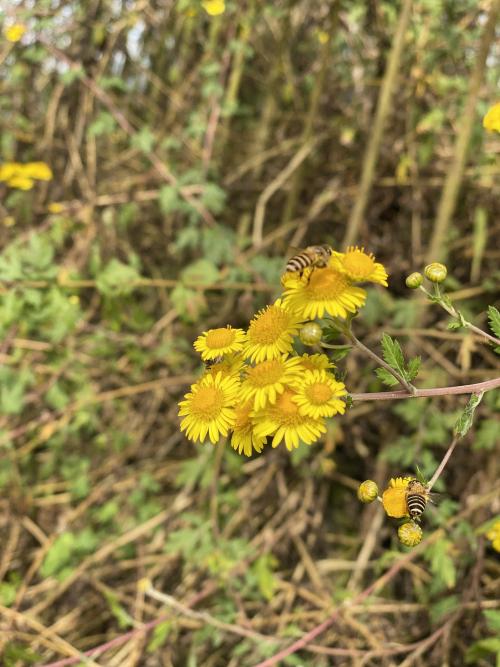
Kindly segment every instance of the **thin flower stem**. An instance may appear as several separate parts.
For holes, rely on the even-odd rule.
[[[367,393],[355,393],[349,395],[353,401],[372,400],[393,400],[411,398],[420,398],[438,396],[479,393],[492,390],[496,388],[500,387],[500,377],[478,383],[473,384],[425,389],[416,389],[414,393],[406,391],[373,392]]]
[[[411,395],[415,395],[417,390],[412,384],[408,382],[395,370],[374,352],[357,339],[355,335],[350,331],[345,330],[344,332],[348,339],[352,342],[355,347],[357,347],[374,360],[396,378],[401,385],[404,386],[407,391]]]
[[[464,321],[466,327],[477,334],[500,346],[500,339],[494,336],[493,336],[467,321]]]
[[[442,460],[431,479],[427,485],[427,491],[431,491],[436,482],[439,478],[446,465],[452,454],[459,440],[459,437],[455,436],[447,450]]]

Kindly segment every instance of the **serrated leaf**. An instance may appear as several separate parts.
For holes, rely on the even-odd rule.
[[[406,376],[407,380],[411,381],[417,376],[420,369],[421,363],[421,356],[416,356],[409,360],[408,365]]]
[[[474,413],[476,408],[481,401],[483,394],[472,394],[460,417],[455,424],[454,431],[455,435],[460,438],[464,437],[471,427],[473,422]]]
[[[496,336],[500,338],[500,313],[496,307],[492,306],[488,306],[488,319],[491,330],[495,333]]]
[[[398,341],[392,339],[388,334],[384,333],[381,340],[384,360],[395,370],[404,376],[406,375],[404,356],[400,345]]]
[[[375,369],[376,376],[385,384],[391,387],[399,384],[398,380],[390,373],[384,368],[379,368]]]

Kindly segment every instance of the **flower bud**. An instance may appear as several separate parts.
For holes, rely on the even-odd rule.
[[[358,498],[361,502],[366,503],[370,503],[374,501],[378,496],[378,486],[373,480],[367,480],[360,484],[357,492]]]
[[[413,521],[409,521],[399,526],[398,531],[398,535],[400,542],[404,545],[409,547],[413,547],[417,545],[422,541],[423,533],[422,529],[418,524]]]
[[[422,285],[423,281],[423,277],[421,273],[417,272],[412,272],[406,279],[406,286],[411,289],[417,289]]]
[[[299,336],[302,343],[308,346],[311,346],[317,344],[321,341],[322,335],[322,330],[319,324],[311,321],[306,323],[301,329],[299,333]]]
[[[425,277],[429,280],[434,283],[442,283],[445,279],[447,275],[447,268],[443,263],[433,262],[425,267],[424,272]]]

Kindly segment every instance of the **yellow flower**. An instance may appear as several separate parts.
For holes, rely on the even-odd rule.
[[[226,436],[234,424],[236,419],[234,406],[238,399],[240,383],[236,377],[223,377],[219,372],[216,377],[209,375],[204,376],[199,382],[192,385],[190,392],[185,395],[185,399],[179,403],[179,416],[185,417],[181,422],[181,431],[185,431],[187,438],[195,442],[199,440],[204,441],[208,433],[210,441],[215,444],[221,436]]]
[[[4,34],[6,38],[9,42],[15,43],[19,41],[25,33],[27,29],[23,24],[15,24],[11,26],[4,29]]]
[[[64,209],[64,207],[61,203],[57,202],[53,202],[48,205],[47,209],[50,213],[55,214],[61,213]]]
[[[360,248],[356,247],[349,247],[345,253],[334,252],[330,261],[331,266],[348,277],[353,282],[371,282],[387,286],[387,272],[382,264],[375,262],[375,258],[372,253],[368,254],[364,252],[364,248]]]
[[[288,450],[298,447],[300,440],[306,444],[311,444],[319,438],[321,434],[325,432],[326,428],[322,420],[317,420],[300,414],[298,405],[293,400],[295,393],[292,389],[286,389],[277,399],[275,404],[267,407],[255,415],[255,434],[260,437],[273,435],[272,447],[276,447],[284,440]]]
[[[319,353],[311,355],[304,353],[300,358],[302,367],[307,370],[327,370],[336,366],[325,354]]]
[[[244,360],[241,354],[231,354],[213,364],[207,369],[207,372],[215,377],[219,371],[223,377],[229,377],[231,376],[239,378],[239,374],[244,365]]]
[[[344,384],[338,381],[330,374],[323,370],[316,370],[312,371],[308,371],[295,382],[291,383],[296,392],[293,398],[294,402],[298,405],[300,414],[312,417],[316,419],[324,417],[331,417],[338,413],[344,414],[346,405],[340,397],[347,394]]]
[[[256,436],[254,429],[254,423],[252,418],[253,412],[253,408],[252,401],[247,401],[238,405],[235,409],[236,420],[233,428],[233,432],[231,438],[231,446],[241,454],[243,453],[246,456],[251,456],[253,451],[261,452],[266,440],[265,436]]]
[[[490,530],[486,534],[487,538],[492,541],[492,546],[496,551],[500,552],[500,520],[495,522]]]
[[[326,44],[329,40],[329,36],[328,32],[320,30],[317,34],[318,41],[322,44]]]
[[[268,359],[280,358],[283,353],[289,353],[293,348],[293,337],[296,336],[303,319],[282,306],[281,300],[278,299],[275,303],[258,312],[249,324],[244,352],[245,356],[255,363]]]
[[[15,225],[16,223],[16,221],[14,217],[9,215],[3,218],[2,222],[5,227],[11,227]]]
[[[398,531],[398,535],[400,542],[404,545],[409,547],[413,547],[419,544],[422,540],[423,532],[420,526],[413,521],[409,521],[399,526]]]
[[[497,102],[494,106],[490,108],[486,114],[483,119],[483,127],[489,131],[493,131],[500,132],[500,102]]]
[[[294,287],[289,287],[284,293],[284,306],[293,309],[307,319],[322,318],[326,313],[334,317],[346,318],[349,312],[354,314],[358,308],[364,305],[367,293],[362,289],[351,285],[348,278],[341,272],[330,266],[326,268],[316,268],[309,274],[307,282],[303,282]]]
[[[204,9],[211,16],[217,16],[223,13],[226,9],[224,0],[203,0],[201,4]]]
[[[293,380],[297,380],[302,372],[302,369],[299,357],[292,357],[287,359],[287,355],[282,355],[281,358],[265,360],[253,367],[248,366],[246,376],[242,383],[240,397],[242,401],[252,400],[255,411],[261,409],[269,403],[275,403],[278,395],[283,393],[285,389]]]
[[[203,360],[208,360],[215,359],[227,353],[238,352],[243,349],[243,343],[245,339],[245,332],[241,329],[234,329],[229,325],[223,328],[212,329],[200,335],[192,346],[200,353]]]
[[[34,182],[32,179],[22,175],[14,176],[7,181],[7,185],[10,187],[26,191],[32,189]]]
[[[42,180],[47,181],[52,180],[53,174],[51,168],[44,162],[30,162],[23,166],[23,171],[24,175],[30,178],[37,180]]]
[[[7,181],[14,177],[20,175],[24,166],[19,163],[15,162],[6,162],[0,166],[0,181]]]
[[[414,478],[411,477],[397,477],[390,480],[387,488],[382,495],[382,503],[385,511],[388,516],[396,518],[401,518],[408,515],[406,496],[406,489],[410,480]]]

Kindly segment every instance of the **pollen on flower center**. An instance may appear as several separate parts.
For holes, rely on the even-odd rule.
[[[371,275],[375,268],[375,263],[373,255],[364,254],[364,249],[357,248],[349,248],[345,254],[343,261],[344,268],[349,273],[360,277]]]
[[[325,268],[325,269],[314,271],[311,276],[307,289],[308,294],[314,299],[332,299],[342,295],[349,285],[347,280],[342,274],[331,268]]]
[[[210,348],[217,349],[228,346],[233,342],[235,333],[233,329],[227,328],[219,328],[208,331],[206,338],[206,345]]]
[[[249,336],[253,342],[261,344],[272,344],[286,331],[289,325],[289,316],[287,312],[282,309],[271,306],[268,310],[262,313],[259,317],[250,324],[249,332]]]
[[[196,399],[193,403],[193,412],[199,417],[207,419],[213,418],[220,413],[222,407],[224,402],[224,396],[221,390],[211,385],[209,386],[200,386],[196,394]]]
[[[277,359],[262,362],[255,367],[249,369],[247,377],[254,386],[261,387],[278,382],[282,377],[285,369],[281,361]]]
[[[329,401],[333,394],[332,390],[328,385],[321,383],[316,383],[307,388],[306,392],[307,396],[311,402],[316,405],[321,405]]]

